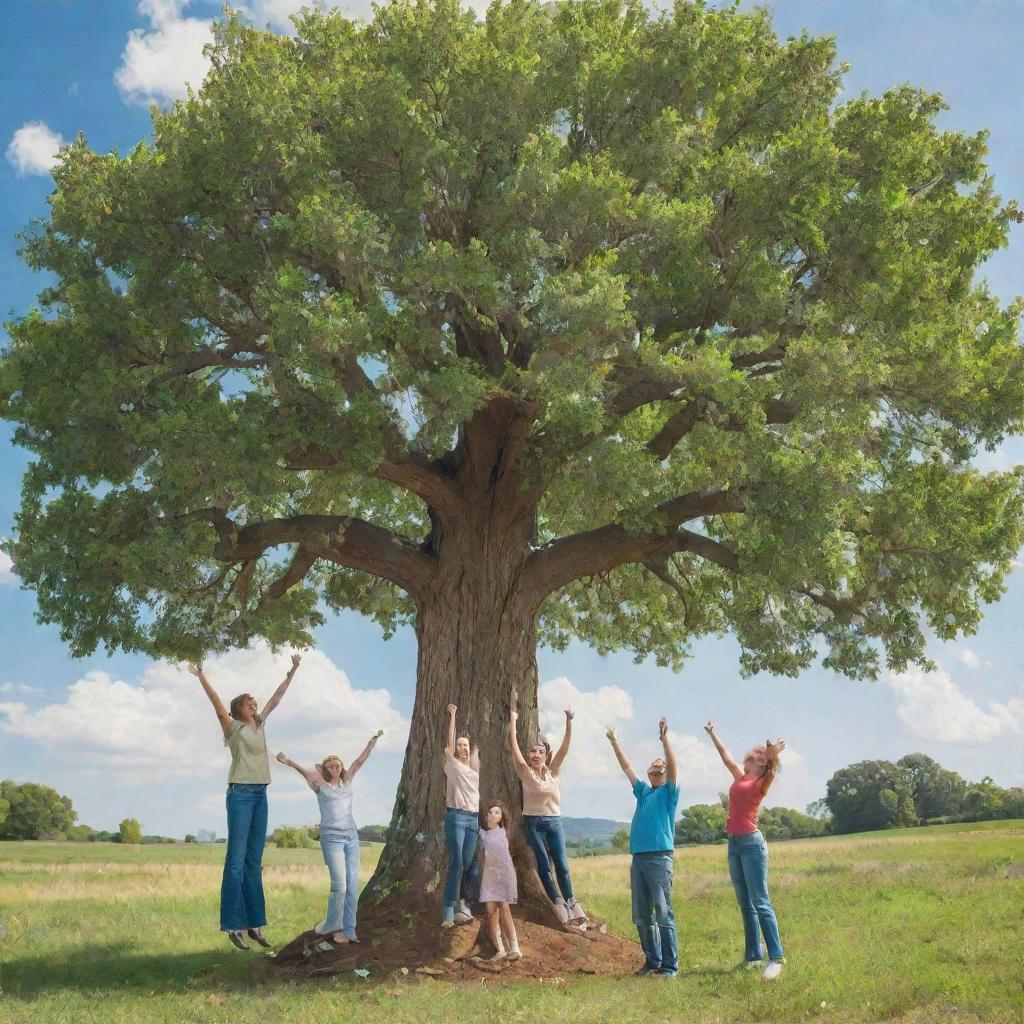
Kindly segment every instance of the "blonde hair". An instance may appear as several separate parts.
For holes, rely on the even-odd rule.
[[[780,765],[778,757],[769,757],[767,748],[764,744],[752,747],[747,756],[753,756],[759,767],[764,766],[760,776],[761,780],[761,791],[763,796],[767,794],[778,772]]]
[[[345,768],[343,760],[338,755],[330,754],[323,758],[320,763],[316,766],[321,775],[326,779],[326,776],[323,770],[325,764],[329,761],[337,761],[340,767],[339,772],[339,777],[341,777],[344,773]]]

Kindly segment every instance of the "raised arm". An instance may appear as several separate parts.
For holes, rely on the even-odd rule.
[[[206,677],[201,666],[190,663],[187,668],[190,673],[197,677],[212,704],[225,736],[229,733],[232,723],[231,717],[220,698]]]
[[[447,741],[444,751],[446,759],[453,759],[455,751],[455,739],[457,706],[451,703],[447,707],[448,718],[447,737]]]
[[[724,764],[735,779],[741,778],[743,774],[742,768],[737,764],[728,751],[717,736],[712,722],[708,721],[705,726],[705,730],[708,734],[715,746]]]
[[[629,781],[631,786],[635,786],[638,778],[631,764],[619,745],[614,728],[607,728],[606,733],[619,764]]]
[[[668,728],[666,718],[662,717],[659,722],[659,737],[662,743],[666,765],[666,781],[675,784],[677,783],[677,764],[675,756],[669,742]]]
[[[510,750],[517,770],[528,768],[518,743],[517,730],[518,713],[516,709],[517,699],[517,690],[513,689],[510,700],[510,707],[508,731],[508,738]]]
[[[762,793],[766,794],[771,786],[779,770],[779,755],[786,745],[784,740],[780,739],[773,743],[769,740],[766,740],[766,751],[768,759],[768,768],[765,774],[762,778]]]
[[[342,778],[342,782],[350,782],[354,777],[366,761],[374,749],[379,738],[383,735],[383,731],[379,730],[368,742],[362,752],[350,765],[343,773]]]
[[[291,666],[282,682],[262,710],[262,718],[266,719],[279,703],[289,687],[301,661],[301,656],[298,654],[293,654],[291,658]]]
[[[553,756],[550,767],[552,772],[557,774],[561,765],[568,753],[570,747],[572,734],[572,722],[574,717],[574,713],[570,707],[564,711],[566,720],[565,730],[562,742],[558,749]]]
[[[283,752],[279,752],[276,756],[277,761],[292,768],[300,774],[311,785],[317,790],[323,782],[323,778],[317,770],[305,768],[288,758]]]

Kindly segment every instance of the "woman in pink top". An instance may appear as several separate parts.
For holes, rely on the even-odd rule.
[[[745,755],[742,770],[716,735],[713,724],[710,720],[704,727],[734,780],[729,790],[729,807],[727,823],[729,871],[744,922],[745,954],[742,968],[764,967],[759,932],[763,934],[769,959],[763,975],[766,980],[777,978],[781,972],[784,958],[776,917],[769,898],[767,886],[767,845],[757,825],[758,810],[779,768],[779,755],[786,744],[781,740],[753,748]]]

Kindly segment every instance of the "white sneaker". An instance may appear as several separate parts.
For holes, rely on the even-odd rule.
[[[572,898],[569,902],[567,907],[568,917],[568,921],[578,923],[587,921],[587,916],[585,911],[576,899]]]
[[[569,912],[564,900],[557,900],[553,905],[555,915],[559,922],[563,924],[567,923],[569,919]]]
[[[523,955],[521,951],[518,947],[514,947],[506,953],[506,959],[513,961],[517,961],[523,959]]]
[[[486,961],[492,963],[503,962],[508,958],[506,953],[503,951],[499,951],[490,957]]]
[[[778,978],[781,974],[784,960],[771,960],[763,973],[763,979],[770,981]]]
[[[473,919],[472,913],[468,905],[465,900],[460,899],[457,903],[455,909],[455,921],[460,924],[467,923]]]

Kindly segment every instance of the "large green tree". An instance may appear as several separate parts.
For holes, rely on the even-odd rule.
[[[72,826],[77,815],[69,798],[44,785],[33,783],[17,784],[10,780],[3,780],[0,784],[0,804],[6,804],[7,815],[0,822],[0,839],[36,839],[64,836]]]
[[[957,773],[943,768],[933,759],[919,752],[906,755],[896,762],[896,767],[907,773],[911,784],[917,818],[924,820],[935,817],[960,814],[968,783]]]
[[[891,762],[882,760],[869,760],[852,764],[834,773],[827,783],[826,802],[832,815],[831,830],[836,833],[845,833],[911,826],[917,823],[912,777],[907,771]]]
[[[125,155],[95,153],[81,137],[62,153],[49,217],[25,242],[28,264],[53,277],[37,308],[13,324],[0,371],[1,408],[32,455],[12,546],[19,575],[77,655],[103,645],[189,658],[251,640],[307,643],[328,610],[357,609],[390,631],[410,622],[420,644],[412,727],[387,847],[365,900],[411,906],[434,891],[443,861],[443,779],[438,763],[449,700],[485,753],[484,790],[516,807],[520,798],[501,738],[512,690],[518,688],[523,738],[536,727],[536,646],[582,640],[679,667],[696,636],[734,633],[745,672],[797,673],[816,659],[855,678],[924,660],[924,629],[946,638],[974,629],[1022,540],[1019,478],[974,470],[971,457],[1020,427],[1024,398],[1015,308],[1002,308],[974,272],[1004,242],[1017,208],[998,199],[984,165],[985,137],[939,129],[940,97],[912,87],[838,101],[841,73],[832,39],[775,37],[768,15],[681,2],[662,14],[634,2],[495,3],[480,22],[451,0],[388,3],[364,26],[336,14],[301,17],[295,37],[272,36],[229,18],[217,30],[210,73],[198,93],[153,118],[153,137]]]

